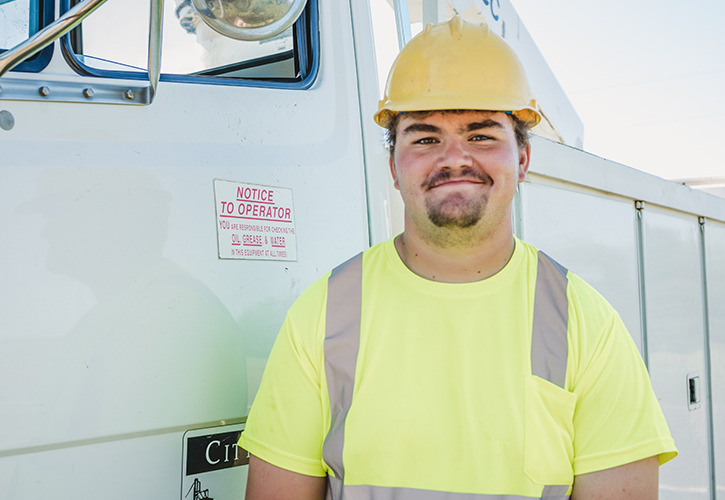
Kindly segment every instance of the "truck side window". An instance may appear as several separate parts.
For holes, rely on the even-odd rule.
[[[315,17],[311,11],[316,7],[316,0],[309,0],[305,10],[293,27],[271,38],[259,41],[239,41],[224,36],[211,29],[194,10],[189,0],[166,0],[164,8],[161,74],[163,80],[221,83],[267,82],[268,86],[290,84],[299,86],[313,74],[313,51],[317,47],[311,35],[317,28],[311,29]],[[149,0],[109,0],[83,21],[65,42],[65,49],[73,60],[78,71],[97,76],[132,77],[146,71],[148,46]],[[63,0],[62,8],[67,9],[80,0]]]
[[[23,42],[51,22],[54,3],[50,0],[0,0],[0,53],[10,49]],[[46,66],[50,59],[52,52],[52,47],[48,47],[31,58],[17,66],[14,70],[21,71],[40,71]]]

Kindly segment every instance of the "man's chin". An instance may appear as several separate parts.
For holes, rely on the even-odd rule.
[[[447,213],[429,212],[428,216],[430,221],[436,226],[440,228],[455,229],[466,229],[475,226],[481,219],[481,215],[477,213],[473,214],[453,214]]]
[[[428,218],[434,225],[441,228],[460,229],[465,229],[474,226],[481,220],[483,213],[483,208],[480,204],[462,203],[457,203],[453,200],[434,207],[428,207]]]

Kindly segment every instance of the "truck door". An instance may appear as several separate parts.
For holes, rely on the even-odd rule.
[[[9,499],[33,499],[69,495],[79,498],[183,498],[195,483],[212,498],[242,498],[245,467],[225,467],[243,463],[224,430],[241,430],[276,333],[295,296],[318,276],[371,243],[351,9],[349,3],[308,0],[296,22],[278,33],[255,41],[237,41],[221,35],[207,25],[189,0],[166,0],[163,12],[163,51],[158,88],[151,89],[148,72],[149,2],[145,0],[108,0],[68,34],[0,78],[0,349],[2,356],[0,385],[0,483]],[[10,49],[79,4],[68,0],[5,0],[0,3],[0,48]],[[207,439],[196,457],[191,450],[199,437]],[[207,463],[200,469],[188,465],[196,459]]]

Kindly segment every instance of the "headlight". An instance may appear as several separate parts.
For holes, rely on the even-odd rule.
[[[203,20],[214,30],[228,37],[241,40],[258,40],[268,38],[280,33],[293,24],[303,11],[307,0],[192,0],[192,4]]]

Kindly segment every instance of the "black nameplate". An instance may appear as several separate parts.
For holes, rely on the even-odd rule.
[[[247,451],[236,445],[241,431],[235,431],[188,438],[187,443],[187,451],[186,472],[187,476],[249,464],[249,455]]]

